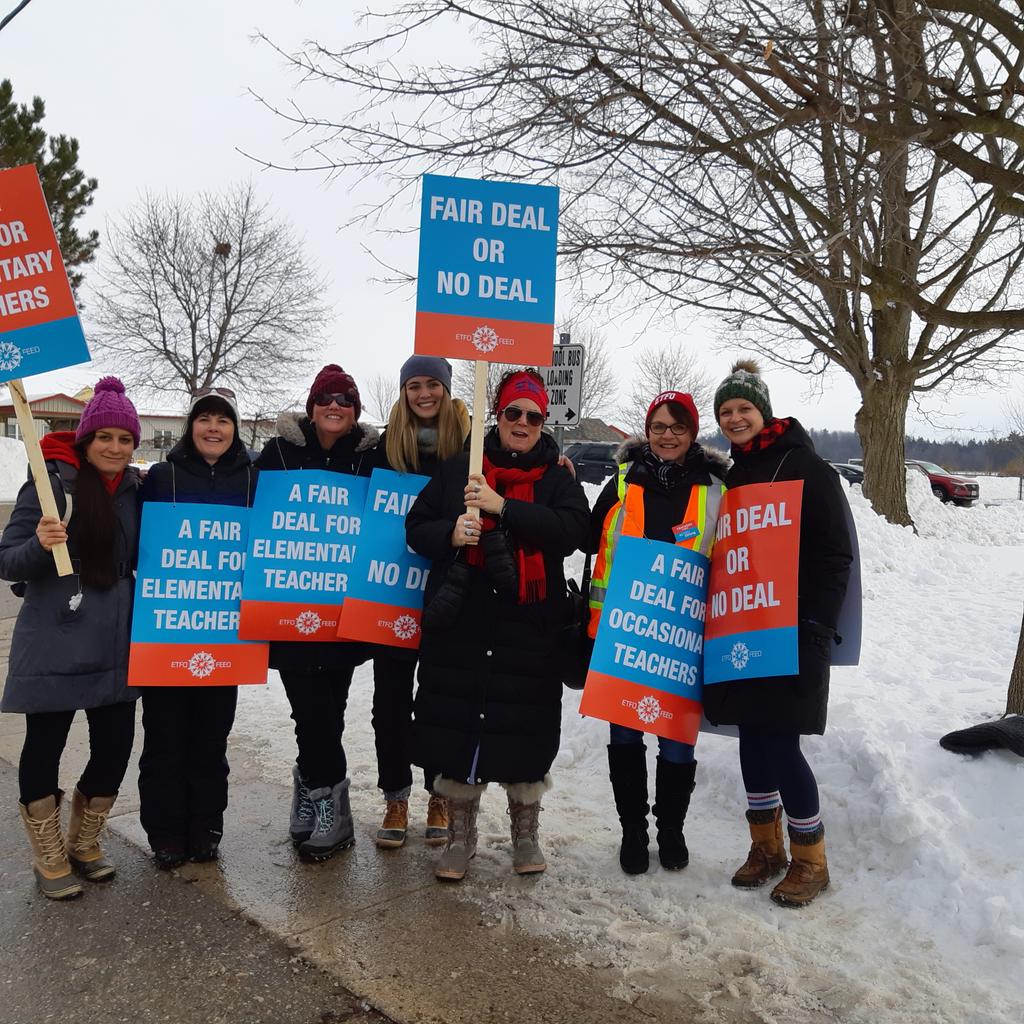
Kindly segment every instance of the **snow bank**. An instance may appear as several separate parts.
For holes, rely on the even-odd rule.
[[[13,503],[21,486],[26,482],[28,469],[28,462],[24,447],[21,441],[5,438],[0,438],[0,501]]]
[[[631,1000],[645,990],[667,999],[703,992],[693,1020],[809,1021],[1016,1024],[1024,1017],[1021,970],[1024,960],[1024,761],[1001,751],[973,760],[940,749],[941,734],[1001,714],[1024,598],[1024,505],[959,509],[940,504],[922,476],[909,490],[918,531],[890,526],[873,513],[856,486],[849,493],[863,560],[865,635],[862,664],[833,671],[828,733],[803,742],[820,782],[832,880],[832,888],[804,912],[774,907],[765,890],[745,892],[728,883],[747,850],[744,794],[734,740],[706,735],[698,741],[698,782],[686,828],[692,863],[684,872],[625,877],[617,866],[618,827],[607,777],[607,725],[577,715],[579,694],[565,693],[562,740],[541,822],[550,871],[531,882],[510,875],[507,823],[500,792],[485,795],[481,818],[481,847],[470,876],[451,896],[481,903],[492,920],[563,938],[566,952],[582,964],[619,967],[626,979],[617,995]],[[276,678],[268,689],[242,688],[236,736],[259,755],[267,777],[286,783],[295,751],[286,700]],[[362,667],[353,686],[346,734],[355,812],[363,834],[371,833],[381,809],[370,725],[371,668]],[[583,556],[569,562],[578,576]],[[600,488],[587,487],[592,502]]]

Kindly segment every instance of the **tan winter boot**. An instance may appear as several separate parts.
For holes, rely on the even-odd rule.
[[[746,862],[737,870],[732,879],[732,885],[743,888],[753,888],[761,886],[787,868],[787,859],[781,822],[782,808],[778,807],[772,810],[750,810],[746,812],[752,843]]]
[[[93,882],[107,881],[115,876],[115,868],[106,858],[99,844],[99,838],[118,794],[88,799],[76,788],[73,795],[71,814],[67,838],[67,846],[70,863],[86,880]]]
[[[790,850],[792,859],[786,877],[772,890],[771,899],[779,905],[791,907],[803,907],[811,902],[828,887],[830,881],[826,860],[823,827],[819,826],[813,833],[800,833],[790,830]]]
[[[399,848],[405,843],[408,825],[408,800],[387,800],[385,814],[381,825],[376,834],[375,842],[379,848],[388,849]]]
[[[538,838],[541,797],[551,786],[551,776],[546,776],[542,781],[531,783],[503,783],[507,793],[513,853],[513,870],[520,875],[540,873],[546,870],[546,860],[540,847]]]
[[[81,895],[82,887],[72,873],[60,824],[60,803],[64,793],[59,793],[30,802],[27,806],[19,802],[19,809],[34,853],[33,870],[39,890],[48,898],[58,900],[70,899]]]
[[[438,846],[446,843],[448,835],[448,803],[445,797],[435,794],[431,794],[428,804],[425,834],[425,843],[429,846]]]
[[[486,788],[486,784],[476,786],[457,782],[439,776],[435,785],[446,796],[449,822],[445,847],[435,865],[435,877],[440,880],[451,881],[461,881],[467,872],[470,860],[475,856],[478,836],[476,824],[480,798]]]

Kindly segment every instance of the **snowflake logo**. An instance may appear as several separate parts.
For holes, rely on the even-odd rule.
[[[747,666],[750,658],[750,653],[748,648],[745,643],[738,642],[733,645],[730,655],[730,659],[733,666],[736,670],[741,670]]]
[[[303,635],[311,635],[317,632],[320,628],[322,624],[320,617],[315,611],[307,610],[298,615],[295,622],[296,629]]]
[[[0,342],[0,371],[8,371],[16,369],[22,363],[22,350],[16,345],[10,342]]]
[[[213,673],[215,666],[215,661],[213,657],[210,653],[204,651],[200,651],[193,654],[189,660],[188,665],[189,672],[196,678],[207,678]]]
[[[481,326],[474,331],[471,341],[475,348],[482,353],[488,353],[492,351],[497,347],[499,340],[497,333],[490,326]]]
[[[637,708],[637,715],[640,720],[646,724],[650,725],[657,721],[661,714],[661,706],[659,701],[655,697],[648,695],[639,701]]]
[[[402,640],[408,640],[413,638],[416,634],[419,627],[414,617],[407,615],[401,615],[394,622],[392,628],[396,637]]]

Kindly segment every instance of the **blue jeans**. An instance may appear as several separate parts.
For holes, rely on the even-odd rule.
[[[663,760],[677,764],[692,763],[695,759],[694,746],[676,741],[663,737],[658,737],[659,754]],[[645,734],[641,731],[610,723],[610,745],[643,744]]]

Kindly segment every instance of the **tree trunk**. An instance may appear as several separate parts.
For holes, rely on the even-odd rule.
[[[1010,679],[1005,714],[1013,714],[1024,715],[1024,620],[1022,620],[1022,628],[1019,636],[1015,660]]]
[[[909,387],[897,381],[879,380],[873,378],[861,390],[862,404],[855,417],[855,425],[864,453],[864,477],[863,491],[877,513],[896,525],[914,525],[908,510],[906,498],[905,437],[905,420],[910,391]]]

